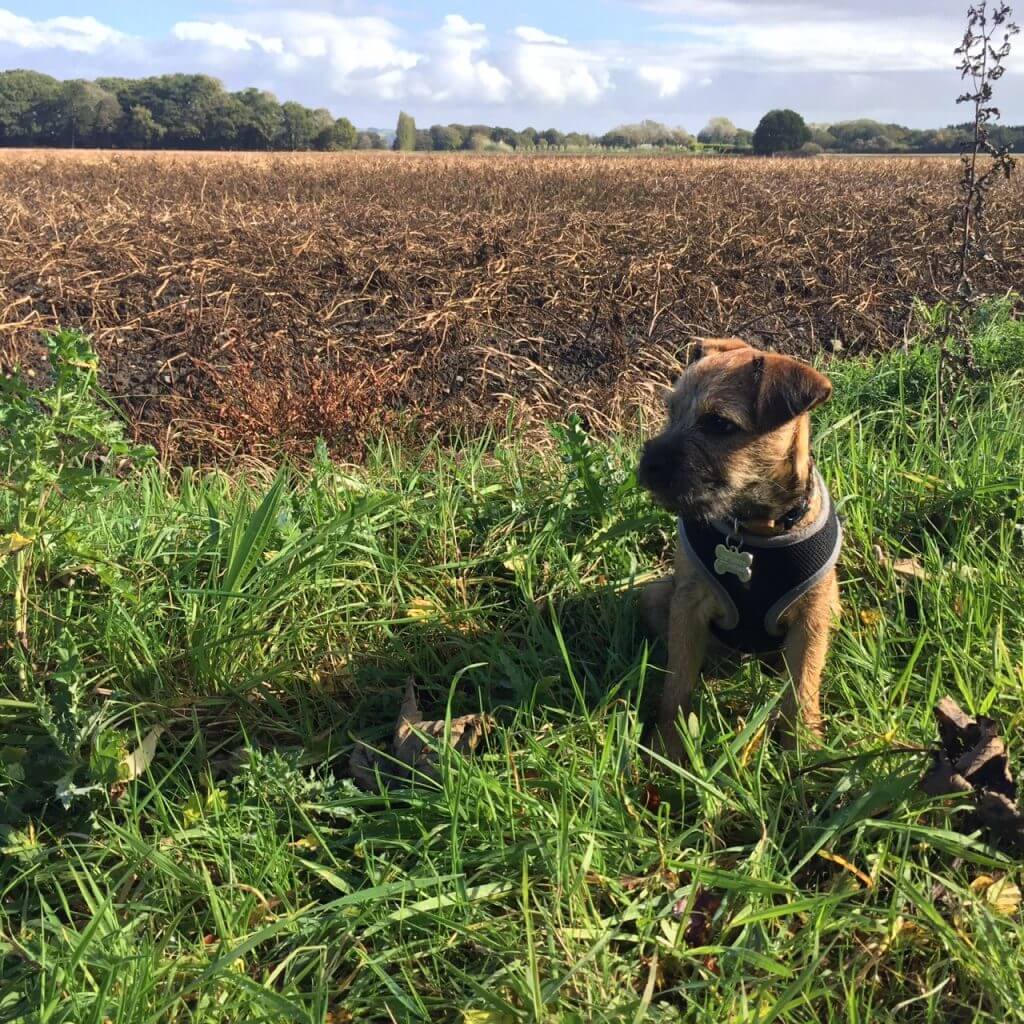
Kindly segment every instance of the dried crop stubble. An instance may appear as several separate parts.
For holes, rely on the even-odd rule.
[[[368,433],[414,414],[419,427],[478,426],[505,417],[513,404],[524,418],[559,417],[576,407],[598,426],[613,426],[650,397],[652,380],[672,374],[678,350],[692,333],[736,333],[783,350],[807,355],[835,337],[852,353],[902,343],[914,297],[937,298],[950,248],[946,228],[957,168],[947,160],[780,161],[631,158],[488,158],[399,155],[59,154],[28,151],[0,156],[0,362],[39,360],[39,331],[61,324],[90,330],[103,357],[107,384],[129,412],[140,434],[179,458],[281,447],[301,453],[321,434],[342,454],[355,455]],[[1015,182],[999,191],[990,211],[992,261],[979,285],[1000,292],[1022,279],[1022,192]]]

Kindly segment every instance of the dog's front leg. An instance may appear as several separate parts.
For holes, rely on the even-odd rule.
[[[708,623],[697,614],[692,595],[684,588],[677,588],[673,594],[669,614],[668,639],[668,670],[661,699],[658,721],[658,730],[663,751],[668,757],[677,762],[682,759],[683,746],[676,726],[680,711],[689,712],[693,690],[698,680],[708,644]]]
[[[823,733],[820,706],[820,684],[829,645],[829,635],[834,615],[838,607],[838,588],[834,573],[825,579],[803,599],[804,607],[794,618],[789,628],[783,654],[789,680],[782,702],[780,739],[785,746],[794,747],[796,733],[801,724],[812,737],[820,738]]]

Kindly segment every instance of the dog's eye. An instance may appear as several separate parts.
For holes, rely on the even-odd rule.
[[[741,428],[733,421],[725,417],[715,414],[707,414],[699,418],[698,425],[702,431],[707,434],[723,436],[735,433]]]

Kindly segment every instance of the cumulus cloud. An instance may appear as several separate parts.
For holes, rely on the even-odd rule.
[[[276,62],[277,71],[302,79],[316,77],[338,95],[371,95],[386,99],[400,98],[406,91],[407,74],[423,60],[423,54],[403,45],[399,28],[387,19],[373,16],[343,17],[324,12],[292,11],[283,16],[276,12],[267,12],[238,19],[242,26],[254,32],[265,33],[275,32],[283,39],[282,51]]]
[[[17,15],[7,9],[0,8],[0,41],[17,48],[32,50],[55,49],[81,53],[95,53],[104,48],[124,41],[129,37],[91,16],[74,17],[63,16],[37,21]]]
[[[950,0],[730,0],[623,0],[607,7],[629,21],[628,42],[615,38],[610,16],[599,23],[611,36],[593,38],[588,20],[580,18],[571,38],[548,31],[542,24],[516,24],[515,15],[468,0],[434,22],[383,4],[371,15],[371,0],[235,0],[217,5],[218,15],[190,15],[162,33],[133,37],[89,15],[34,19],[0,7],[0,67],[31,66],[59,76],[140,75],[174,71],[211,72],[233,89],[254,85],[314,106],[325,105],[362,123],[391,124],[398,106],[406,106],[422,123],[486,120],[518,126],[530,122],[593,130],[646,117],[698,127],[712,114],[724,114],[751,128],[768,106],[793,106],[815,121],[867,115],[924,126],[951,122],[961,113],[952,101],[959,89],[952,52],[962,33],[960,4]],[[1000,84],[999,104],[1009,111],[1024,101],[1024,65],[1011,61],[1010,72]]]
[[[930,26],[926,23],[902,24],[898,17],[885,22],[832,20],[828,21],[791,21],[780,24],[738,24],[723,26],[687,25],[684,30],[692,39],[680,46],[690,60],[709,66],[756,67],[790,72],[807,71],[906,71],[947,69],[952,65],[950,39],[940,26]]]
[[[214,22],[189,21],[176,23],[173,27],[172,33],[176,39],[184,41],[203,42],[211,46],[236,51],[249,51],[255,47],[267,53],[282,54],[284,47],[281,37],[268,37],[230,25],[222,21]]]
[[[548,43],[562,45],[567,45],[569,40],[566,38],[550,34],[538,28],[529,26],[519,26],[514,29],[514,35],[520,39],[528,43]]]
[[[641,65],[637,70],[637,76],[643,81],[654,85],[657,89],[658,98],[667,98],[676,95],[682,87],[685,80],[683,72],[677,68],[657,65]]]
[[[519,41],[512,51],[512,61],[515,77],[523,94],[549,104],[562,105],[572,102],[587,105],[593,104],[614,87],[609,58],[568,45],[567,41],[535,29],[521,27],[515,31]]]
[[[484,102],[502,102],[509,94],[512,84],[508,77],[490,61],[476,57],[480,52],[489,48],[489,41],[483,23],[472,23],[460,15],[447,15],[440,29],[434,34],[435,52],[426,66],[429,72],[423,84],[424,89],[440,101],[455,97],[477,97]]]
[[[759,0],[633,0],[633,6],[669,17],[658,29],[678,37],[677,52],[701,66],[726,66],[775,70],[796,73],[808,71],[860,72],[938,70],[952,67],[952,52],[963,27],[933,0],[902,0],[895,6],[888,0],[790,0],[786,2],[763,2]]]

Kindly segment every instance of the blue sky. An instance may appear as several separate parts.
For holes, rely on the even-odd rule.
[[[564,2],[529,0],[502,6],[471,0],[380,0],[186,0],[173,4],[103,0],[0,0],[0,67],[30,67],[63,77],[132,76],[175,70],[209,72],[232,89],[253,85],[346,115],[361,126],[392,124],[400,107],[411,111],[420,124],[455,121],[602,131],[619,123],[650,117],[697,131],[711,115],[724,115],[749,128],[771,106],[792,106],[813,122],[867,116],[925,127],[963,119],[953,101],[960,88],[952,52],[962,33],[965,0],[600,0]],[[1013,58],[998,93],[1006,122],[1024,122],[1024,63]]]

